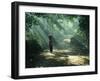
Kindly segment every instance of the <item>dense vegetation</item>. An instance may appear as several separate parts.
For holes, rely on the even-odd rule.
[[[41,13],[34,13],[26,12],[25,15],[25,26],[26,33],[25,31],[26,41],[26,67],[34,67],[38,66],[38,60],[41,60],[41,58],[40,54],[45,51],[48,50],[49,50],[48,42],[49,40],[49,36],[50,34],[53,38],[53,49],[58,50],[70,50],[75,53],[82,54],[80,53],[88,55],[89,53],[89,16],[83,15],[74,15],[58,14]]]

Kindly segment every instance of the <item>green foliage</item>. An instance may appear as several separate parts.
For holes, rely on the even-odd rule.
[[[29,67],[27,68],[36,66],[36,63],[38,62],[35,62],[39,60],[39,56],[42,51],[42,48],[41,47],[36,40],[26,40],[26,67]]]
[[[79,31],[80,32],[78,32],[83,39],[82,39],[84,43],[86,48],[89,49],[89,16],[81,16],[80,18],[80,22],[79,27],[80,25]]]
[[[40,46],[44,49],[48,49],[48,37],[49,35],[53,35],[53,39],[55,43],[54,44],[55,48],[67,48],[63,41],[65,39],[70,38],[74,36],[78,28],[78,17],[80,16],[74,15],[58,14],[52,14],[36,13],[32,13],[26,12],[26,40],[28,40],[32,39],[32,40],[36,39]]]

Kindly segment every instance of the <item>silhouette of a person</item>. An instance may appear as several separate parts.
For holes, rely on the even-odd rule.
[[[53,51],[53,46],[52,35],[49,35],[49,49],[52,54]]]

